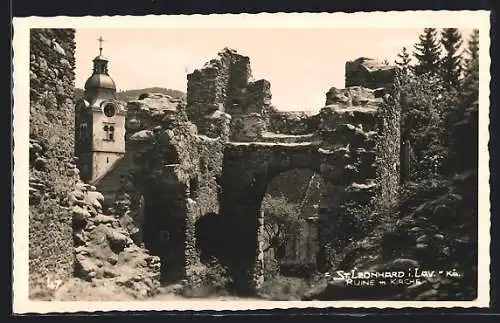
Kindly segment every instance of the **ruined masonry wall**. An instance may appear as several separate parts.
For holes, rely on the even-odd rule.
[[[345,67],[345,87],[360,86],[372,89],[390,87],[394,80],[395,72],[395,68],[377,60],[363,57],[361,57],[353,61],[346,62]]]
[[[322,223],[320,233],[327,266],[335,268],[339,260],[336,255],[345,247],[347,240],[362,238],[377,220],[377,215],[387,211],[396,200],[398,192],[399,170],[399,113],[391,102],[389,96],[379,97],[380,93],[367,88],[355,86],[344,89],[331,88],[327,94],[327,104],[320,112],[321,121],[320,128],[323,137],[321,149],[328,154],[342,156],[330,171],[326,165],[323,171],[328,182],[328,173],[340,172],[340,184],[346,188],[339,192],[335,187],[335,183],[328,183],[325,198],[321,201],[327,205],[320,215]],[[335,211],[335,205],[340,206]],[[340,196],[341,201],[335,200]]]
[[[296,135],[300,135],[311,134],[317,131],[319,125],[319,121],[317,115],[310,116],[304,112],[288,112],[273,110],[269,114],[269,124],[268,131],[275,133]]]
[[[162,95],[156,94],[146,99],[130,102],[128,106],[127,125],[127,154],[131,154],[135,165],[131,173],[133,183],[129,188],[136,193],[129,191],[129,196],[145,194],[150,203],[159,203],[167,197],[177,196],[164,208],[177,210],[170,215],[144,214],[151,219],[162,222],[155,216],[165,216],[170,217],[174,214],[183,220],[184,234],[183,241],[180,241],[183,249],[176,252],[183,252],[184,268],[183,276],[190,278],[196,275],[191,269],[198,266],[200,250],[196,243],[196,223],[205,216],[219,213],[219,197],[221,193],[220,178],[222,171],[222,164],[224,144],[229,133],[229,119],[222,118],[214,120],[213,127],[213,138],[198,134],[197,127],[187,119],[185,107],[182,103],[169,106]],[[148,187],[155,187],[156,194],[147,194]]]
[[[188,75],[187,98],[187,116],[197,125],[199,133],[211,137],[217,136],[210,128],[215,119],[219,119],[228,115],[231,117],[231,127],[230,139],[234,141],[254,141],[259,139],[266,130],[269,122],[269,112],[271,108],[271,100],[270,83],[265,80],[251,81],[251,71],[249,58],[238,54],[233,50],[226,48],[218,54],[217,58],[210,61],[202,68]]]
[[[30,34],[30,156],[29,173],[30,192],[29,215],[29,283],[31,296],[46,289],[48,285],[58,285],[71,275],[73,264],[73,247],[71,221],[71,215],[67,207],[67,194],[78,178],[78,171],[73,160],[74,148],[74,108],[73,101],[75,53],[74,30],[68,29],[31,29]]]

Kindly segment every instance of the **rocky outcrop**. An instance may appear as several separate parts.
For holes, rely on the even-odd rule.
[[[387,272],[401,270],[405,272],[419,270],[435,270],[433,277],[413,277],[413,282],[390,287],[388,283],[385,288],[371,287],[361,288],[346,285],[345,281],[326,279],[314,289],[308,292],[304,300],[376,299],[403,300],[474,300],[477,296],[477,209],[471,209],[470,205],[477,205],[477,171],[469,171],[457,175],[451,180],[426,182],[418,184],[414,183],[406,189],[411,193],[402,200],[413,204],[407,206],[406,215],[394,224],[386,223],[375,229],[365,238],[350,244],[339,256],[343,260],[335,269],[348,271],[354,268],[360,272]]]
[[[70,277],[73,264],[71,221],[71,212],[68,208],[67,194],[78,178],[78,170],[75,165],[74,154],[74,117],[73,106],[74,70],[75,58],[74,30],[66,29],[30,29],[30,75],[29,178],[29,275],[30,297],[41,298],[50,297],[52,291]]]
[[[123,221],[119,216],[102,214],[102,205],[105,197],[99,192],[95,191],[95,187],[79,182],[69,195],[70,207],[72,214],[75,260],[74,275],[86,281],[92,282],[94,286],[106,284],[113,284],[121,288],[128,294],[135,298],[143,298],[151,296],[158,292],[159,284],[160,265],[158,257],[150,255],[148,251],[135,244],[127,227],[122,225]]]

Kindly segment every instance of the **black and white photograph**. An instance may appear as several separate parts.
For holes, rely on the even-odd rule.
[[[489,60],[489,12],[433,12],[389,13],[222,15],[127,17],[35,17],[14,19],[14,307],[22,312],[163,309],[243,309],[307,307],[474,307],[489,305],[489,175],[488,162]]]

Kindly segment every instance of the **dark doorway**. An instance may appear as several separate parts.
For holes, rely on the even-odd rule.
[[[215,213],[207,213],[200,218],[196,223],[195,229],[196,247],[200,254],[200,259],[202,263],[206,263],[215,258],[222,261],[226,244],[225,235],[227,233],[224,229],[224,223],[222,220],[221,216]]]
[[[182,207],[171,191],[164,189],[156,189],[149,193],[146,198],[144,229],[144,242],[147,249],[150,250],[151,254],[159,256],[161,260],[161,276],[162,282],[175,282],[184,278],[185,255],[184,251],[185,235],[185,215]]]

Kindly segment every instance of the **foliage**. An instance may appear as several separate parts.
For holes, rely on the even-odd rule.
[[[274,249],[274,254],[277,258],[281,258],[283,255],[283,251],[285,246],[290,239],[297,235],[296,230],[300,229],[301,225],[305,220],[300,218],[299,205],[295,203],[291,203],[285,196],[276,197],[266,195],[263,199],[262,204],[262,208],[264,215],[264,228],[265,238],[269,245],[264,247],[264,253],[270,249]]]
[[[395,63],[403,72],[405,74],[407,74],[409,72],[410,64],[411,59],[406,47],[403,47],[400,53],[398,53],[397,58],[398,56],[399,60],[396,60]]]
[[[441,60],[441,68],[440,70],[442,78],[446,85],[457,88],[460,83],[460,78],[462,71],[462,62],[461,53],[458,52],[463,42],[462,37],[460,33],[457,28],[444,28],[441,34],[442,36],[441,42],[445,50],[445,56]]]
[[[468,41],[467,48],[464,54],[460,52],[462,41],[462,36],[456,28],[446,28],[441,31],[442,38],[440,42],[445,50],[444,57],[440,58],[440,50],[436,29],[426,28],[420,36],[416,45],[414,55],[418,60],[416,65],[410,69],[415,73],[405,73],[402,67],[396,80],[396,95],[401,111],[401,130],[403,142],[409,141],[412,151],[410,160],[405,162],[405,170],[409,165],[411,173],[409,180],[419,180],[439,175],[449,175],[454,171],[452,166],[456,163],[458,147],[464,142],[463,130],[460,126],[470,113],[474,113],[473,108],[478,98],[479,73],[478,54],[478,30],[474,30]],[[474,139],[465,137],[467,142]],[[398,57],[403,58],[404,54],[400,53]],[[403,66],[403,60],[398,65]]]
[[[436,28],[425,28],[423,33],[418,37],[419,42],[414,46],[415,50],[413,54],[416,59],[417,59],[418,63],[413,69],[416,75],[421,75],[429,73],[433,74],[437,74],[439,70],[440,57],[441,51],[440,44],[438,40],[438,36]]]
[[[227,267],[222,265],[216,258],[212,258],[208,265],[208,269],[205,276],[204,276],[202,281],[205,286],[209,286],[214,289],[214,291],[218,292],[223,290],[227,288],[227,287],[232,281]]]
[[[212,257],[206,264],[199,264],[190,269],[189,279],[183,282],[184,284],[181,292],[184,296],[191,297],[205,297],[213,295],[226,293],[233,281],[230,273],[228,267],[224,265],[216,258]]]
[[[399,73],[395,84],[396,98],[401,110],[401,132],[403,141],[408,140],[412,148],[411,172],[410,177],[414,179],[421,179],[433,176],[443,171],[443,166],[448,154],[447,142],[449,138],[447,120],[450,109],[457,104],[457,93],[452,89],[447,88],[442,80],[436,75],[430,74],[416,75]]]
[[[466,51],[466,56],[464,60],[464,76],[462,90],[464,98],[465,103],[469,105],[476,101],[478,96],[479,78],[479,30],[474,29],[468,41]]]
[[[267,281],[274,278],[278,275],[279,275],[279,264],[277,260],[273,257],[265,257],[264,270],[263,277],[264,275],[264,281]]]

